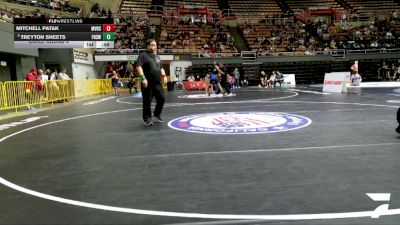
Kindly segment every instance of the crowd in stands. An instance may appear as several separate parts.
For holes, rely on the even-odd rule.
[[[264,14],[257,23],[252,22],[245,23],[239,26],[249,50],[257,51],[258,55],[280,55],[286,53],[292,53],[300,55],[329,54],[336,49],[380,49],[399,48],[400,22],[398,12],[396,9],[390,17],[378,17],[362,22],[350,22],[359,17],[358,13],[344,13],[338,22],[324,20],[319,17],[311,19],[305,23],[283,14],[279,14],[275,12]],[[229,27],[225,26],[217,15],[213,15],[211,20],[204,15],[192,15],[163,17],[163,21],[158,31],[155,25],[150,26],[148,17],[122,16],[114,16],[116,31],[114,52],[126,52],[126,49],[146,49],[144,42],[147,38],[159,38],[159,52],[174,53],[197,53],[201,57],[216,57],[233,56],[239,52],[234,38],[229,31]],[[11,22],[13,17],[40,17],[44,16],[52,18],[61,16],[56,14],[50,15],[43,15],[38,9],[31,12],[12,9],[0,9],[0,21]],[[13,0],[17,2],[59,10],[69,8],[68,1],[64,0],[42,0],[31,2],[27,0]],[[111,11],[101,10],[97,3],[96,13],[103,17],[111,17]]]
[[[150,28],[149,27],[149,23],[147,18],[139,18],[129,17],[119,17],[121,18],[116,17],[114,18],[115,30],[116,33],[115,38],[115,49],[119,50],[126,49],[146,49],[145,42],[145,36],[148,32]]]
[[[164,53],[167,49],[172,52],[186,52],[191,53],[199,51],[202,57],[213,57],[218,53],[229,56],[238,51],[234,44],[234,39],[229,32],[227,27],[222,25],[220,21],[216,20],[207,21],[202,15],[198,15],[195,19],[183,18],[178,22],[174,17],[166,17],[163,19],[163,23],[160,34],[160,51]]]
[[[34,10],[30,11],[28,10],[14,9],[6,7],[2,8],[0,8],[0,22],[6,22],[11,23],[13,22],[13,18],[39,18],[43,17],[50,18],[61,18],[60,14],[55,13],[51,13],[51,14],[41,12],[39,9]]]
[[[17,14],[12,12],[11,10],[8,10],[4,8],[5,9],[1,8],[0,9],[0,22],[4,22],[11,23],[13,22],[13,16],[14,18]]]
[[[253,25],[247,23],[241,27],[243,33],[248,42],[250,49],[258,51],[258,55],[265,55],[274,54],[280,52],[299,52],[303,53],[312,48],[315,43],[314,37],[311,36],[307,31],[302,23],[298,22],[293,24],[268,25],[264,24],[259,24]]]
[[[112,13],[110,9],[109,8],[107,12],[104,7],[102,9],[98,3],[94,5],[93,5],[90,10],[90,17],[94,17],[92,16],[95,14],[100,18],[110,18],[112,17]]]
[[[391,19],[383,18],[376,18],[372,21],[367,22],[359,25],[353,25],[347,22],[335,24],[322,21],[312,21],[308,23],[306,27],[309,32],[319,40],[319,45],[321,48],[325,48],[325,51],[332,49],[352,49],[359,50],[357,49],[392,48],[400,48],[400,43],[392,32],[392,28],[397,25],[400,25],[400,21],[392,17]]]
[[[394,32],[391,31],[393,26],[399,23],[395,13],[391,19],[383,19],[377,18],[369,24],[354,25],[346,21],[336,24],[332,22],[328,23],[322,20],[311,20],[307,23],[299,22],[294,22],[278,15],[267,15],[257,24],[246,23],[240,27],[250,49],[258,51],[259,55],[271,55],[287,52],[309,55],[320,54],[324,53],[328,54],[335,49],[348,49],[395,48],[399,47],[399,43]],[[235,45],[235,41],[229,32],[228,27],[224,26],[218,21],[211,23],[201,19],[197,20],[183,19],[177,22],[175,17],[164,18],[160,33],[160,52],[170,52],[174,53],[187,52],[189,53],[198,52],[201,57],[231,56],[238,51]],[[156,27],[150,27],[142,23],[134,23],[129,29],[137,30],[131,36],[131,41],[127,39],[123,29],[119,31],[120,35],[117,35],[116,49],[137,49],[146,48],[143,44],[143,38],[147,32],[152,31],[154,36]]]
[[[69,12],[75,13],[79,13],[80,9],[75,7],[71,7],[69,4],[68,0],[9,0],[9,2],[22,4],[27,5],[44,8],[54,10]]]
[[[360,23],[352,23],[347,21],[341,21],[337,23],[325,21],[319,18],[304,23],[300,21],[290,23],[284,20],[277,20],[273,23],[266,19],[262,19],[259,23],[255,24],[245,23],[240,28],[251,50],[257,51],[259,55],[278,55],[284,52],[293,52],[306,55],[323,54],[329,54],[332,50],[339,49],[372,49],[376,48],[381,49],[396,48],[400,48],[400,42],[396,34],[395,29],[400,27],[400,21],[396,16],[385,18],[387,17],[380,18],[377,17],[367,22]]]

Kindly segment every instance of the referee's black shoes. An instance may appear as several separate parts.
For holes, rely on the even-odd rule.
[[[159,116],[154,116],[153,118],[153,122],[157,123],[161,123],[165,121]]]
[[[153,125],[153,121],[151,119],[149,120],[144,121],[144,125],[147,126],[152,126]]]

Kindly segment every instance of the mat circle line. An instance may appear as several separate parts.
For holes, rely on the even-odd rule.
[[[127,213],[154,216],[178,217],[187,218],[216,219],[252,220],[307,220],[330,219],[339,219],[354,218],[371,217],[376,216],[376,211],[367,211],[332,213],[299,214],[266,215],[249,215],[227,214],[216,214],[194,213],[170,212],[166,211],[148,210],[128,208],[105,205],[73,200],[46,194],[22,187],[7,180],[0,176],[0,183],[10,188],[20,192],[44,199],[66,204],[102,210]],[[94,116],[130,111],[138,110],[142,108],[133,108],[135,109],[130,109],[111,111],[85,115],[63,119],[42,124],[27,128],[4,137],[0,139],[0,143],[11,137],[15,136],[21,133],[41,127],[67,121]],[[291,101],[269,101],[278,103],[281,102],[299,102],[306,103],[327,104],[350,105],[376,106],[393,108],[397,108],[397,106],[383,105],[376,104],[356,103],[326,102]],[[380,216],[393,215],[400,215],[400,208],[395,209],[389,209],[380,213]],[[220,102],[214,102],[214,104],[220,104]]]

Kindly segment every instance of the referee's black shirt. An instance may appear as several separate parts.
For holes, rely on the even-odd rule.
[[[146,51],[139,56],[137,62],[137,66],[141,66],[143,70],[143,72],[147,80],[149,85],[153,85],[160,84],[161,80],[161,61],[159,56],[157,55],[150,54]]]

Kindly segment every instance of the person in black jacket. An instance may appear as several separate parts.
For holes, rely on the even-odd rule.
[[[150,39],[146,41],[147,51],[143,52],[138,58],[136,68],[138,74],[141,80],[141,87],[143,103],[143,118],[145,126],[149,126],[153,125],[153,122],[164,122],[160,116],[164,105],[165,99],[164,92],[161,84],[161,80],[165,83],[167,83],[167,79],[166,74],[164,70],[161,66],[161,62],[160,58],[157,54],[157,45],[156,40]],[[152,118],[151,109],[151,103],[154,96],[156,99],[156,106]]]

